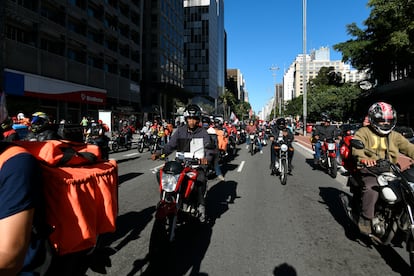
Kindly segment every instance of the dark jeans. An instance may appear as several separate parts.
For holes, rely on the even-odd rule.
[[[362,189],[362,194],[361,198],[362,202],[362,210],[361,212],[364,217],[368,219],[372,219],[374,217],[375,205],[379,196],[378,189],[376,188],[378,185],[377,181],[376,176],[373,175],[368,173],[362,173],[361,175],[364,185]]]

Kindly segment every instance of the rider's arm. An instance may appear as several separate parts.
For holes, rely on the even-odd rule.
[[[367,165],[368,166],[373,166],[375,165],[378,158],[375,154],[375,152],[372,152],[361,149],[352,148],[352,154],[356,159],[357,163],[362,163]],[[369,140],[371,137],[375,135],[370,129],[366,128],[361,128],[355,133],[354,138],[363,142],[366,148],[370,149],[371,145],[371,144]]]

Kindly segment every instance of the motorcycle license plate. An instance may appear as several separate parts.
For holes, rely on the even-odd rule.
[[[250,139],[254,139],[254,135],[250,135]]]
[[[328,150],[335,150],[335,143],[328,143]]]

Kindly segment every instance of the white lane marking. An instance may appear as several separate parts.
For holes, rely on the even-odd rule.
[[[140,154],[138,153],[130,153],[128,154],[123,155],[128,157],[132,156]]]
[[[158,172],[160,168],[164,166],[164,164],[162,164],[158,166],[151,169],[149,170],[154,174]]]
[[[245,163],[245,161],[242,161],[237,170],[237,172],[241,172]]]

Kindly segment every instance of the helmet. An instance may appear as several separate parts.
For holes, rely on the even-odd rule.
[[[205,123],[210,124],[211,122],[210,117],[204,116],[203,115],[202,120],[203,125]]]
[[[17,120],[23,120],[25,117],[24,113],[21,113],[21,112],[17,114]]]
[[[191,105],[188,105],[184,113],[185,118],[189,117],[198,118],[198,120],[200,119],[201,115],[201,110],[199,106],[194,104],[189,104]]]
[[[46,129],[49,124],[49,118],[46,113],[42,112],[36,112],[32,114],[31,128],[33,132],[38,133]]]
[[[276,125],[277,125],[279,129],[285,129],[286,127],[286,120],[284,118],[280,118],[276,120]]]
[[[368,111],[368,118],[371,126],[378,134],[383,135],[387,135],[395,128],[397,120],[396,112],[393,107],[389,104],[384,102],[379,102],[372,104]]]
[[[330,122],[331,120],[329,115],[325,112],[324,111],[321,115],[322,121],[326,122]]]
[[[11,128],[13,124],[13,120],[9,117],[5,119],[1,125],[2,130],[6,130],[11,129]]]

